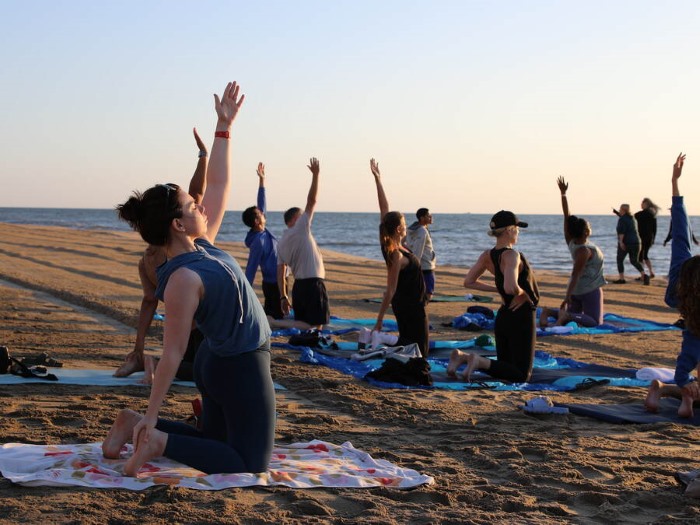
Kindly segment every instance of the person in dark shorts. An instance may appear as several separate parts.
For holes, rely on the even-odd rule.
[[[276,320],[282,319],[284,315],[282,311],[280,294],[277,279],[277,239],[266,227],[266,209],[265,168],[263,163],[259,163],[256,172],[259,179],[259,184],[257,198],[257,206],[248,207],[242,214],[242,222],[250,228],[245,239],[245,244],[250,251],[245,273],[249,282],[253,286],[256,273],[259,266],[262,276],[262,287],[264,298],[264,309],[267,315]]]
[[[517,242],[520,228],[527,228],[527,223],[522,222],[510,211],[501,210],[492,217],[488,234],[496,238],[496,244],[493,249],[484,251],[466,275],[464,282],[465,287],[479,290],[499,293],[503,302],[496,317],[495,334],[497,358],[492,360],[477,354],[463,352],[456,349],[452,352],[447,369],[448,376],[455,377],[459,366],[466,364],[466,368],[462,375],[466,381],[471,381],[471,375],[476,369],[481,370],[493,377],[513,382],[527,382],[532,372],[536,334],[535,318],[539,295],[537,283],[533,272],[524,256],[512,248]],[[488,270],[495,278],[495,286],[483,282],[479,279]]]
[[[435,284],[436,255],[434,250],[431,235],[427,227],[433,223],[433,217],[428,208],[419,208],[416,213],[417,220],[407,228],[405,244],[413,253],[419,261],[425,282],[426,288],[426,297],[429,302],[434,292]]]
[[[295,321],[308,324],[308,328],[319,328],[330,321],[329,301],[325,285],[325,269],[321,253],[311,231],[311,226],[317,199],[320,168],[319,159],[311,158],[308,167],[312,174],[312,180],[304,210],[294,207],[287,210],[283,216],[287,228],[278,244],[277,279],[281,300],[282,313],[287,315],[293,306]],[[294,278],[291,302],[287,290],[287,267],[289,267]]]
[[[626,284],[624,272],[624,261],[627,256],[632,266],[640,272],[640,279],[645,285],[649,285],[650,279],[639,260],[639,255],[641,248],[641,241],[638,230],[637,223],[634,217],[631,213],[629,204],[621,204],[619,211],[613,209],[613,212],[619,217],[616,229],[618,239],[617,250],[617,265],[619,276],[617,280],[613,281],[614,284]]]
[[[379,166],[375,159],[370,159],[370,168],[375,179],[380,211],[380,243],[383,256],[386,262],[388,275],[386,288],[374,328],[377,332],[381,331],[385,313],[390,305],[396,318],[399,334],[396,346],[403,346],[413,343],[417,344],[423,357],[427,359],[429,351],[429,338],[428,334],[429,324],[426,308],[426,288],[419,260],[408,250],[402,244],[406,234],[406,225],[404,217],[399,211],[389,211],[389,206],[381,180]]]

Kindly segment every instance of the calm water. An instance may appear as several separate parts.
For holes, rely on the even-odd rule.
[[[493,240],[485,234],[490,215],[476,214],[435,214],[431,231],[439,264],[471,266],[481,251],[493,245]],[[378,244],[378,213],[346,213],[316,212],[313,224],[313,231],[319,245],[327,249],[377,260],[382,260]],[[529,227],[521,231],[518,247],[528,258],[535,269],[570,272],[571,260],[563,239],[562,215],[524,215],[519,218],[529,223]],[[0,208],[0,222],[60,226],[82,229],[128,230],[128,225],[117,220],[114,210],[23,208]],[[613,214],[606,216],[584,216],[590,221],[593,231],[592,239],[603,251],[606,258],[605,269],[607,275],[616,273],[615,257],[616,253],[615,227],[617,219]],[[662,242],[667,233],[670,217],[666,215],[658,218],[657,244],[652,248],[650,255],[657,274],[665,275],[670,260],[670,244],[664,249]],[[243,241],[247,229],[240,220],[240,212],[231,211],[226,214],[219,238],[224,241]],[[268,212],[268,228],[279,237],[283,233],[284,226],[281,212]],[[700,234],[700,217],[691,217],[692,229]],[[635,275],[635,270],[627,263],[627,272],[630,277]],[[408,223],[412,222],[414,214],[407,214]]]

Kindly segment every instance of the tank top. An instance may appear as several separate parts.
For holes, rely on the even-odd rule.
[[[579,279],[573,291],[573,295],[583,295],[592,291],[604,285],[606,281],[604,277],[603,266],[604,258],[600,249],[594,243],[577,244],[572,240],[569,244],[569,251],[574,259],[576,251],[584,247],[590,249],[593,255],[586,263],[579,277]]]
[[[408,263],[404,268],[400,270],[396,290],[392,300],[392,304],[395,302],[403,304],[425,304],[425,298],[426,294],[425,283],[419,261],[413,253],[406,249],[400,247],[399,252],[408,259]],[[388,257],[383,247],[382,251],[385,261],[388,261]]]
[[[521,289],[525,291],[535,307],[538,303],[539,299],[539,292],[537,283],[534,275],[524,255],[520,253],[521,269],[518,274],[517,283]],[[507,250],[511,250],[513,248],[504,248],[498,249],[494,248],[489,252],[494,266],[494,274],[496,286],[507,308],[509,306],[514,296],[505,292],[504,285],[504,275],[500,267],[500,262],[502,254]]]

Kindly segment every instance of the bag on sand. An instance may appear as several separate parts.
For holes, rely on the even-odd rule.
[[[381,367],[366,374],[364,378],[371,378],[379,381],[391,383],[399,383],[408,386],[432,386],[433,382],[428,361],[424,358],[412,358],[405,362],[401,360],[389,357],[383,363]]]

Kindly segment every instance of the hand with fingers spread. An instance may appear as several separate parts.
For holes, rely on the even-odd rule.
[[[562,196],[565,196],[568,189],[568,184],[565,180],[563,176],[559,176],[557,179],[557,184],[561,193]]]
[[[314,176],[318,176],[320,172],[320,164],[317,158],[313,157],[312,157],[308,166],[307,165],[308,168]]]
[[[229,82],[227,85],[221,98],[216,94],[214,94],[215,100],[215,110],[218,116],[219,124],[222,124],[230,126],[236,117],[245,99],[245,95],[239,94],[240,86],[235,82]]]
[[[677,158],[674,164],[673,169],[672,179],[677,180],[681,175],[686,155],[682,153],[680,153]]]

